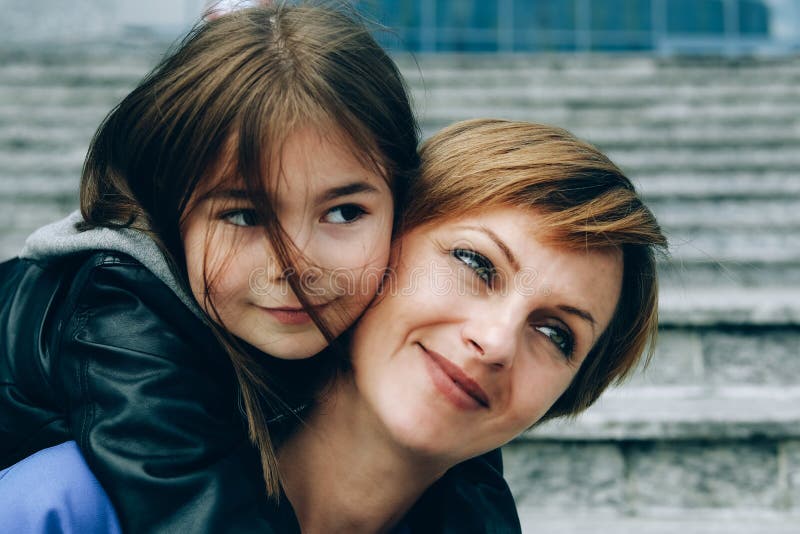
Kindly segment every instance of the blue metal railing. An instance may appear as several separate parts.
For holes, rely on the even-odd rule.
[[[498,0],[494,3],[481,0],[361,0],[360,4],[397,33],[399,40],[385,42],[388,46],[416,51],[476,51],[499,52],[534,51],[653,51],[659,53],[713,53],[717,54],[788,53],[800,51],[800,0]],[[785,27],[788,19],[791,32],[778,35],[772,30],[776,19],[781,19]]]

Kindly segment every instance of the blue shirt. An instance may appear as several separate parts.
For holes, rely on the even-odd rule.
[[[122,534],[115,512],[107,495],[90,470],[74,440],[38,452],[0,472],[0,532],[21,532],[35,534]]]

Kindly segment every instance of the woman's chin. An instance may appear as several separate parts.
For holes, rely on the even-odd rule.
[[[463,434],[448,426],[445,422],[436,417],[435,411],[429,409],[423,412],[410,409],[406,406],[402,408],[397,407],[385,418],[384,422],[395,445],[399,448],[423,461],[428,460],[436,464],[449,463],[455,464],[469,456],[469,452],[462,449],[468,444],[463,438]]]

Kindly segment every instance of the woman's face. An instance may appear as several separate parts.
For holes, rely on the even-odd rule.
[[[412,231],[402,238],[397,266],[381,300],[367,311],[355,332],[353,343],[354,384],[368,411],[396,444],[419,453],[458,462],[504,444],[541,418],[567,388],[585,358],[612,318],[621,291],[622,257],[618,250],[570,250],[543,243],[538,214],[522,208],[502,207],[477,214],[430,225]]]

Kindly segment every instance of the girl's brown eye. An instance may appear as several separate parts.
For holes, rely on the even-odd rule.
[[[254,210],[244,209],[239,210],[234,210],[226,212],[221,216],[222,219],[236,226],[247,227],[257,225],[257,218]]]
[[[344,204],[331,209],[323,216],[322,220],[325,222],[335,224],[346,224],[354,222],[360,219],[366,212],[362,207],[355,204]]]
[[[551,325],[542,325],[535,328],[546,336],[550,339],[550,340],[568,359],[573,355],[574,347],[574,341],[571,334],[567,330]]]

